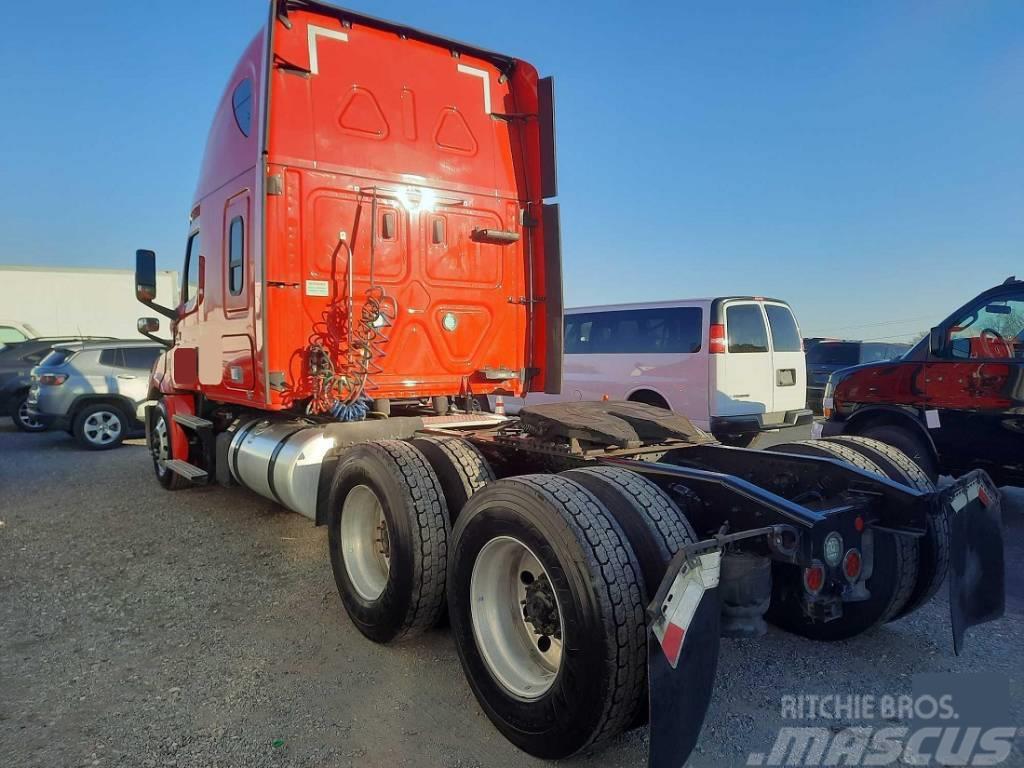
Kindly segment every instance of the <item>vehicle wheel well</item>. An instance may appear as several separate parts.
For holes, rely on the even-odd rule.
[[[848,420],[848,428],[844,431],[848,434],[861,434],[874,427],[883,426],[889,426],[904,429],[922,440],[928,450],[937,461],[938,457],[931,439],[920,423],[908,415],[889,411],[871,411],[866,413],[855,415]]]
[[[632,402],[637,402],[663,408],[670,411],[670,407],[667,401],[662,395],[655,391],[650,389],[639,389],[628,395],[628,400]]]
[[[27,385],[16,387],[8,393],[0,396],[0,399],[6,399],[9,403],[9,415],[12,416],[17,413],[21,400],[24,397],[29,393],[30,387]]]
[[[84,408],[92,405],[101,404],[106,404],[117,407],[127,417],[134,422],[135,418],[135,409],[133,404],[125,398],[113,395],[84,395],[75,400],[68,412],[68,418],[73,421],[79,412]]]

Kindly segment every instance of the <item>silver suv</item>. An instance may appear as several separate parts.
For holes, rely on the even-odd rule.
[[[144,427],[138,417],[138,410],[147,399],[149,372],[164,347],[149,341],[115,340],[76,342],[60,344],[32,370],[31,385],[27,402],[30,413],[42,424],[67,430],[87,449],[99,450],[117,447],[131,433],[141,433]]]

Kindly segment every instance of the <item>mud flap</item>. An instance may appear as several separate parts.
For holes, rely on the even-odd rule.
[[[648,657],[650,743],[648,764],[650,768],[679,768],[684,765],[696,744],[712,694],[719,650],[721,605],[718,586],[721,551],[715,551],[684,560],[670,583],[668,575],[649,608]]]
[[[965,632],[969,627],[1003,617],[1005,607],[1005,580],[1002,523],[999,492],[985,472],[977,469],[958,481],[954,486],[946,490],[943,502],[949,504],[953,512],[950,529],[952,544],[949,569],[949,598],[954,650],[958,656],[964,646]]]

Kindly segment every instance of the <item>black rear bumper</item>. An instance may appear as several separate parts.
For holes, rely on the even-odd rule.
[[[748,435],[773,430],[803,426],[810,424],[813,420],[813,411],[805,408],[770,414],[754,414],[735,416],[712,416],[710,420],[710,430],[716,437]]]

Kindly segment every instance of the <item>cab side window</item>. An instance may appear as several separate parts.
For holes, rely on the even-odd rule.
[[[199,231],[190,234],[187,245],[184,271],[185,279],[182,284],[181,295],[182,303],[187,306],[194,306],[198,294],[200,261],[200,244]]]
[[[954,359],[997,359],[1024,358],[1024,292],[989,299],[986,303],[977,305],[949,329],[950,342],[948,356]]]

